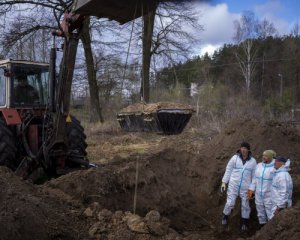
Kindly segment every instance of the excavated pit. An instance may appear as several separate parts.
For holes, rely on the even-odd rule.
[[[48,222],[61,220],[60,212],[64,212],[64,219],[72,224],[58,224],[56,230],[51,228],[43,232],[49,236],[42,239],[54,239],[50,233],[60,234],[61,239],[73,239],[68,234],[77,234],[79,229],[82,235],[76,239],[84,239],[84,233],[89,234],[92,239],[234,239],[250,237],[252,239],[273,239],[299,239],[300,235],[298,226],[300,222],[298,199],[300,186],[299,176],[300,138],[298,131],[287,124],[269,123],[262,124],[251,120],[246,121],[233,121],[218,135],[211,141],[196,148],[190,148],[192,137],[179,140],[180,136],[173,136],[164,141],[156,153],[137,154],[124,158],[118,157],[106,164],[101,165],[96,169],[75,172],[50,181],[42,186],[22,186],[16,190],[20,192],[25,190],[32,195],[40,199],[41,205],[37,208],[48,209],[42,211]],[[241,235],[239,231],[239,209],[237,205],[231,216],[229,230],[221,229],[220,220],[226,196],[219,195],[219,185],[228,160],[243,139],[249,141],[253,152],[258,161],[264,149],[274,149],[279,154],[292,158],[291,172],[294,183],[294,207],[283,212],[259,231],[255,211],[252,212],[249,234]],[[150,232],[134,233],[129,230],[128,219],[135,219],[132,215],[125,211],[133,211],[134,194],[135,188],[137,162],[138,168],[137,214],[143,217],[152,210],[157,210],[164,217],[170,220],[169,226],[165,227],[167,220],[162,220],[165,224],[160,225],[159,231]],[[9,221],[5,218],[1,217],[0,223],[9,230],[17,226],[15,231],[19,232],[20,218]],[[23,206],[20,202],[8,202],[13,198],[4,199],[0,196],[0,201],[3,207],[3,201],[12,208],[18,205]],[[29,213],[37,211],[35,203],[31,203],[26,208]],[[97,213],[88,214],[86,209],[97,204]],[[34,227],[43,226],[44,222],[41,217]],[[5,213],[7,208],[1,207],[1,216]],[[33,227],[27,224],[22,230],[26,233],[25,229]],[[25,214],[24,219],[29,219],[33,215]],[[14,181],[10,186],[19,185]],[[158,235],[165,229],[164,235]],[[138,227],[144,226],[142,221]],[[25,237],[16,239],[31,239]],[[67,206],[63,211],[62,206]]]
[[[122,159],[108,165],[103,166],[99,169],[82,172],[75,172],[71,174],[49,182],[47,186],[60,189],[77,200],[81,200],[85,204],[90,204],[94,202],[99,202],[102,207],[114,211],[118,210],[127,211],[132,211],[135,186],[136,162],[138,161],[138,170],[137,213],[143,215],[153,209],[157,210],[172,221],[172,225],[177,230],[197,230],[211,226],[199,216],[205,216],[207,219],[207,211],[218,206],[214,199],[214,192],[212,191],[214,182],[210,171],[204,171],[196,167],[195,163],[201,159],[187,152],[177,152],[169,149],[154,156],[143,159],[137,156],[132,156],[129,160]]]

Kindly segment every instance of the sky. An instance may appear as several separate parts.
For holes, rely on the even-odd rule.
[[[292,28],[298,20],[300,24],[300,0],[223,0],[199,1],[195,0],[196,10],[200,13],[199,23],[204,26],[204,31],[199,33],[199,36],[196,37],[200,39],[200,43],[196,50],[196,55],[202,55],[206,52],[212,54],[217,49],[224,45],[224,43],[232,43],[232,38],[234,34],[234,21],[239,19],[244,11],[252,11],[259,20],[266,19],[273,23],[278,32],[279,35],[289,34]]]

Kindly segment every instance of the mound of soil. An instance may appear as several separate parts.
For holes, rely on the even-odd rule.
[[[71,239],[85,239],[85,234],[78,230],[78,218],[76,213],[78,205],[76,206],[73,201],[66,202],[63,198],[55,198],[47,192],[28,182],[22,180],[9,170],[1,166],[0,168],[0,240],[30,240]]]
[[[241,142],[246,141],[250,143],[253,156],[256,158],[257,162],[260,162],[263,151],[267,149],[272,149],[279,155],[287,157],[291,159],[291,174],[294,181],[294,198],[297,199],[300,195],[300,180],[299,176],[300,170],[300,150],[299,146],[300,142],[300,135],[298,130],[293,126],[287,123],[270,122],[262,123],[252,120],[236,120],[229,123],[220,134],[215,137],[209,144],[204,145],[200,152],[205,155],[210,156],[209,159],[215,163],[216,170],[214,173],[214,177],[219,184],[225,170],[225,167],[229,159],[236,151],[239,147]]]
[[[296,160],[300,155],[300,149],[294,148],[299,144],[300,140],[299,131],[291,125],[287,123],[270,122],[262,123],[252,120],[238,120],[234,121],[231,121],[218,136],[215,137],[210,145],[213,145],[213,148],[220,151],[229,158],[230,153],[238,148],[240,143],[244,141],[250,142],[253,155],[259,160],[263,151],[267,149],[272,149],[276,151],[278,155],[282,155]]]
[[[266,225],[252,237],[248,239],[255,240],[270,240],[268,239],[277,240],[284,240],[282,239],[296,240],[300,239],[300,231],[299,233],[300,225],[300,204],[299,202],[292,208],[290,208],[285,210],[281,212],[275,217]]]
[[[160,102],[156,103],[148,103],[150,104],[143,103],[139,103],[131,105],[128,106],[120,110],[120,113],[143,113],[148,114],[153,113],[161,109],[180,109],[194,111],[193,107],[190,105],[185,104],[181,103],[171,102]]]

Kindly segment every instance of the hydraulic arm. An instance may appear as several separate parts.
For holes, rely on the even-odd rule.
[[[66,122],[66,118],[69,114],[70,99],[72,82],[78,43],[80,38],[85,16],[95,16],[101,18],[107,18],[123,24],[141,16],[144,15],[158,4],[158,0],[129,0],[125,1],[113,0],[75,0],[73,5],[68,9],[65,10],[64,17],[59,30],[55,32],[56,36],[64,38],[63,51],[63,56],[60,68],[58,79],[55,79],[55,49],[52,49],[51,53],[50,74],[51,79],[50,82],[50,106],[54,122],[54,133],[51,139],[47,144],[44,156],[54,151],[62,154],[66,152],[68,144],[64,131]],[[44,157],[48,160],[48,155]]]

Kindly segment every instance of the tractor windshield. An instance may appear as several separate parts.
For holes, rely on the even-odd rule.
[[[13,101],[16,106],[21,106],[46,105],[48,98],[48,80],[49,70],[47,66],[34,65],[22,64],[14,64],[12,68],[13,92]]]
[[[6,101],[5,102],[6,98],[6,85],[4,73],[4,69],[2,68],[0,68],[0,106],[4,106]]]

